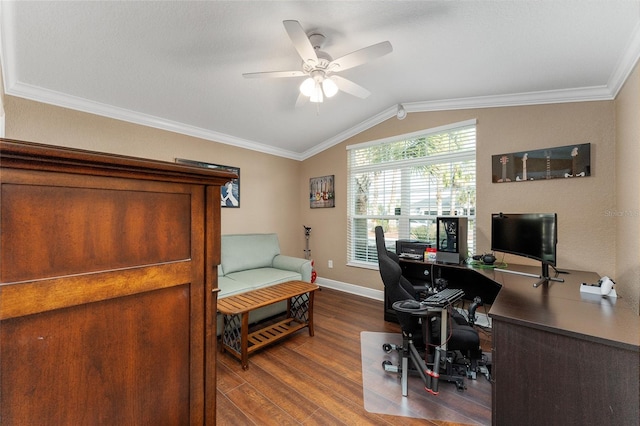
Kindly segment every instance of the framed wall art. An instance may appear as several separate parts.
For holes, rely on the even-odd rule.
[[[562,179],[586,177],[591,175],[591,156],[590,143],[586,143],[552,148],[531,150],[513,153],[492,155],[492,182],[497,183],[518,182],[564,178]]]
[[[334,179],[334,175],[329,175],[320,177],[310,178],[310,190],[309,194],[310,200],[310,208],[322,208],[335,207]]]
[[[238,178],[231,180],[221,187],[221,207],[240,208],[240,168],[231,166],[220,165],[191,160],[176,158],[176,163],[184,164],[206,168],[215,169],[220,169],[232,172],[237,174]]]

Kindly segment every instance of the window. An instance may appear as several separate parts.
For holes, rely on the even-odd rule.
[[[384,228],[387,247],[395,252],[395,240],[400,239],[412,239],[429,242],[436,246],[436,216],[460,215],[468,217],[469,223],[468,245],[471,254],[475,245],[476,173],[476,119],[463,122],[392,138],[348,146],[348,264],[360,266],[377,266],[377,257],[374,228],[379,225]]]

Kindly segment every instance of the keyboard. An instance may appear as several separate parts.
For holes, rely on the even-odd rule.
[[[444,307],[455,302],[464,296],[464,292],[460,289],[445,288],[439,292],[431,295],[421,302],[421,304],[431,307]]]

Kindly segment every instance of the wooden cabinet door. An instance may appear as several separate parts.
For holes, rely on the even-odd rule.
[[[176,425],[204,423],[206,405],[215,407],[215,395],[205,396],[205,389],[216,388],[206,378],[205,359],[216,355],[205,355],[205,349],[214,345],[208,338],[211,319],[205,313],[205,306],[214,306],[210,283],[205,285],[205,186],[201,185],[3,168],[0,177],[0,245],[0,418],[3,424],[78,424],[132,425],[151,424]]]

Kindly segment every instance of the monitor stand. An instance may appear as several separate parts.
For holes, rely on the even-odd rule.
[[[560,282],[564,282],[564,278],[549,277],[549,265],[545,263],[542,263],[542,274],[540,275],[529,273],[511,270],[505,269],[499,269],[500,271],[509,273],[513,274],[526,276],[534,278],[538,278],[537,282],[533,284],[533,287],[536,288],[543,284],[550,282],[548,281]]]
[[[533,284],[533,287],[536,288],[543,284],[547,284],[549,281],[560,282],[564,282],[564,279],[560,278],[550,277],[540,277],[539,281]]]
[[[538,282],[534,283],[533,287],[536,288],[542,284],[546,284],[550,281],[559,282],[564,282],[564,279],[560,278],[552,277],[550,277],[549,270],[549,264],[543,262],[542,265],[542,274],[540,275],[540,279]]]

